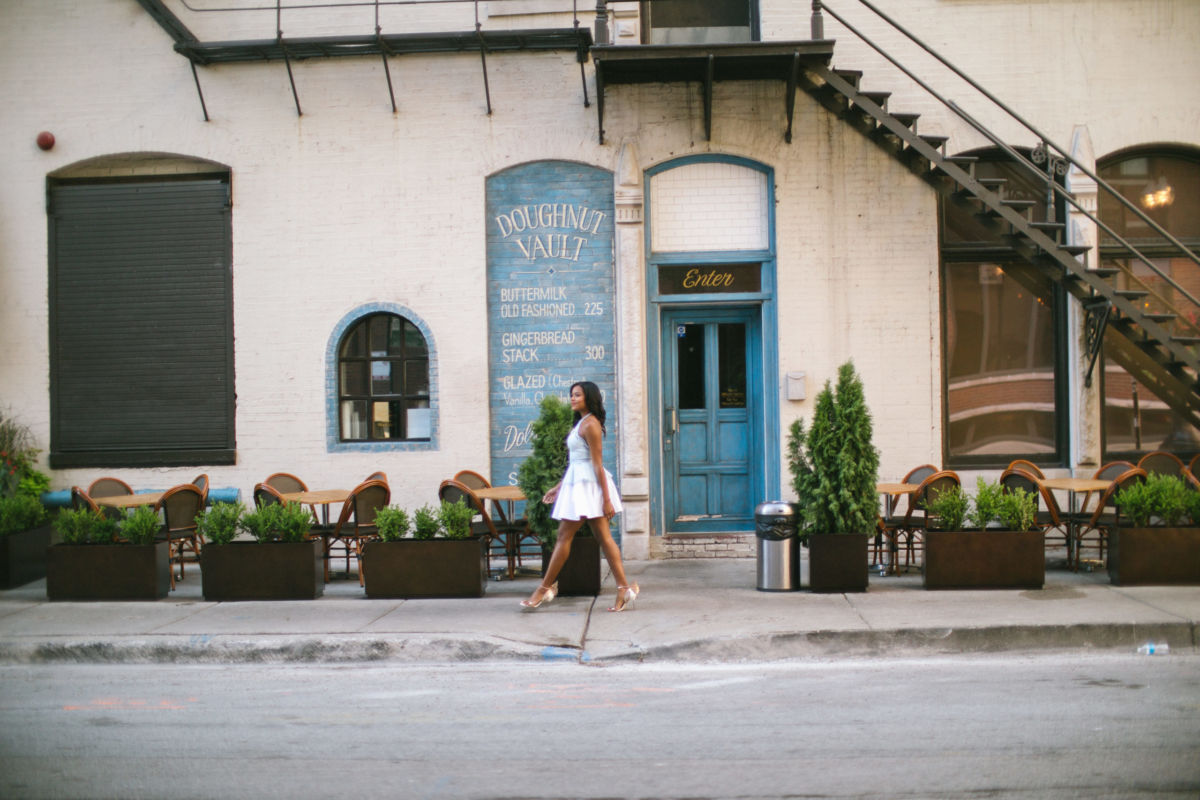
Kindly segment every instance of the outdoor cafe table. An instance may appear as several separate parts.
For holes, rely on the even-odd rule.
[[[506,509],[506,516],[510,534],[515,531],[515,502],[528,500],[518,486],[504,485],[471,490],[479,499],[505,503]],[[508,576],[510,580],[515,577],[516,549],[519,545],[519,537],[505,536],[507,547]]]
[[[1067,546],[1067,559],[1068,567],[1077,567],[1078,545],[1078,533],[1081,523],[1075,507],[1077,492],[1105,491],[1114,481],[1091,478],[1080,478],[1064,477],[1062,478],[1045,478],[1040,481],[1046,489],[1066,491],[1068,495],[1068,504],[1067,525],[1068,529]]]
[[[130,495],[123,495],[92,498],[97,504],[122,509],[144,506],[155,506],[166,492],[163,491],[138,493]]]
[[[329,526],[329,505],[346,502],[350,495],[350,491],[341,489],[330,489],[328,490],[314,490],[298,492],[281,493],[282,499],[286,502],[295,502],[304,505],[320,505],[322,509],[322,524]]]
[[[878,493],[885,497],[885,518],[889,518],[893,515],[895,502],[899,495],[910,495],[919,488],[919,484],[909,483],[878,483],[876,488]],[[881,575],[895,574],[898,557],[898,545],[896,536],[889,537],[888,554],[890,563],[883,566]]]

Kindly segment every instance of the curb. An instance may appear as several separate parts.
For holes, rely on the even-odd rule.
[[[403,663],[421,664],[511,662],[571,662],[601,665],[608,663],[726,663],[779,661],[793,659],[1039,652],[1055,650],[1115,650],[1133,653],[1144,642],[1168,643],[1173,654],[1197,654],[1199,644],[1197,626],[1189,621],[1176,623],[930,628],[866,631],[815,631],[698,639],[647,646],[604,647],[599,641],[594,648],[517,641],[495,637],[440,635],[394,635],[249,636],[215,635],[74,638],[0,641],[0,664],[130,664]]]

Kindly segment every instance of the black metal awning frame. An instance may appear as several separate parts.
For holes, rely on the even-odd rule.
[[[196,67],[218,64],[281,61],[285,64],[298,116],[303,114],[292,68],[292,61],[349,57],[381,57],[393,113],[398,110],[388,58],[411,54],[479,52],[487,113],[492,113],[487,64],[488,53],[574,50],[579,64],[584,106],[590,107],[584,66],[590,56],[595,68],[599,142],[604,143],[604,112],[606,89],[615,84],[694,82],[702,87],[705,138],[711,140],[714,84],[724,81],[781,81],[785,83],[786,142],[792,142],[795,95],[804,69],[829,65],[835,42],[823,38],[821,26],[814,22],[813,40],[691,45],[595,45],[591,31],[576,20],[572,28],[482,31],[476,10],[475,31],[408,34],[383,34],[377,23],[374,35],[288,38],[280,31],[275,39],[201,42],[160,0],[138,0],[141,6],[174,38],[174,49],[189,60],[205,120],[210,119]],[[597,14],[597,37],[606,40],[604,15]],[[608,0],[598,0],[598,13]]]
[[[580,67],[584,106],[590,107],[584,69],[592,43],[591,30],[576,23],[570,28],[483,31],[477,20],[475,31],[413,34],[382,34],[377,27],[375,34],[322,37],[285,37],[281,34],[273,39],[202,42],[159,0],[138,0],[139,4],[175,39],[174,49],[189,60],[205,120],[210,120],[196,67],[218,64],[284,61],[298,116],[303,114],[291,65],[294,60],[381,56],[383,63],[393,113],[397,107],[388,59],[394,55],[480,52],[487,114],[492,113],[487,67],[487,54],[520,51],[553,51],[574,50]]]
[[[600,144],[604,143],[604,104],[606,87],[617,84],[695,82],[702,86],[705,138],[711,141],[713,85],[720,81],[759,80],[782,81],[786,83],[785,108],[787,123],[784,140],[791,143],[796,90],[801,71],[809,66],[829,64],[835,43],[831,40],[818,40],[695,45],[593,46],[590,50],[595,69]]]

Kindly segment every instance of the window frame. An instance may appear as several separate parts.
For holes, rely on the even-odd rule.
[[[1135,463],[1147,453],[1161,448],[1161,443],[1146,447],[1144,440],[1142,449],[1128,450],[1109,449],[1108,400],[1108,337],[1121,335],[1112,331],[1105,331],[1105,340],[1096,370],[1099,375],[1099,419],[1101,458],[1104,463],[1116,460],[1127,460]],[[1096,173],[1107,180],[1103,172],[1123,162],[1138,158],[1165,157],[1193,163],[1200,171],[1200,149],[1170,144],[1156,145],[1151,144],[1128,147],[1096,160]],[[1180,257],[1181,251],[1165,240],[1146,241],[1123,233],[1122,235],[1144,255],[1151,259],[1167,259]],[[1133,260],[1123,246],[1107,239],[1107,234],[1100,230],[1098,249],[1100,263],[1120,259]],[[1168,229],[1177,239],[1194,252],[1200,250],[1200,235],[1187,236]],[[1200,447],[1168,449],[1186,462],[1200,452]],[[1119,233],[1123,226],[1113,225],[1111,220],[1099,218]],[[1153,398],[1150,387],[1137,383]]]
[[[332,452],[422,451],[438,449],[438,374],[436,348],[429,326],[408,308],[392,303],[375,303],[358,307],[345,315],[331,332],[326,349],[326,404],[327,451]],[[343,399],[360,395],[343,395],[340,378],[342,361],[340,354],[342,344],[351,331],[376,316],[388,316],[397,317],[413,326],[424,337],[428,375],[428,395],[389,395],[376,397],[389,399],[398,398],[427,398],[430,420],[428,437],[416,439],[346,439],[342,437],[340,409]],[[385,360],[403,360],[403,356],[388,356]],[[367,363],[376,360],[368,355],[363,360]],[[372,395],[368,394],[366,399],[371,402]]]
[[[981,455],[958,455],[951,453],[948,330],[949,315],[947,283],[947,268],[955,264],[984,262],[997,264],[1002,270],[1006,264],[1023,265],[1028,263],[1012,248],[996,242],[946,242],[948,204],[954,201],[939,195],[938,222],[939,246],[939,305],[941,316],[941,381],[942,459],[948,469],[1002,469],[1015,459],[1026,459],[1042,467],[1054,468],[1066,465],[1069,446],[1070,406],[1068,361],[1069,357],[1068,294],[1059,282],[1050,283],[1050,302],[1053,325],[1054,391],[1054,453],[1019,452]],[[976,156],[981,162],[1004,162],[1009,158],[999,149],[990,148],[960,154]],[[1060,195],[1056,195],[1055,219],[1065,219],[1065,203]],[[1016,148],[1028,157],[1028,149]],[[1022,169],[1014,164],[1012,169]]]

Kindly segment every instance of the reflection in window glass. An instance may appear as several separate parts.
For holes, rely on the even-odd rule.
[[[1032,289],[993,263],[970,262],[945,264],[948,448],[951,457],[979,456],[1012,457],[1056,453],[1055,317],[1049,295]]]
[[[1185,456],[1200,451],[1200,431],[1171,407],[1171,398],[1159,396],[1137,377],[1142,373],[1137,349],[1120,332],[1109,329],[1105,334],[1103,372],[1105,460],[1135,459],[1148,451],[1162,449]],[[1118,288],[1149,292],[1142,301],[1145,311],[1175,315],[1163,325],[1175,336],[1190,337],[1200,335],[1195,305],[1173,286],[1172,282],[1193,297],[1200,297],[1200,269],[1135,213],[1106,193],[1100,192],[1099,217],[1112,231],[1141,249],[1156,269],[1132,257],[1106,231],[1101,231],[1101,258],[1105,265],[1121,268],[1115,279]],[[1200,243],[1200,153],[1146,151],[1131,153],[1100,164],[1097,173],[1143,213],[1195,251]]]
[[[367,316],[348,329],[339,347],[339,399],[341,440],[346,441],[428,440],[431,435],[428,350],[424,337],[412,322],[394,314],[378,313]]]
[[[723,323],[718,326],[720,408],[746,408],[746,326],[742,323]]]
[[[705,409],[705,332],[703,324],[677,325],[678,404],[680,409]]]

